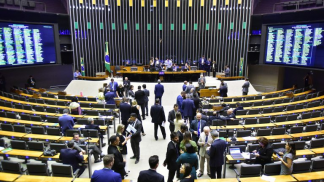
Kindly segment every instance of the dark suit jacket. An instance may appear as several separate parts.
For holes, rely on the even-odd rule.
[[[105,98],[106,104],[115,104],[115,99],[114,101],[115,93],[113,92],[108,92],[105,94]]]
[[[165,158],[164,164],[168,165],[167,166],[167,169],[171,171],[175,171],[180,168],[179,167],[177,163],[176,162],[177,159],[180,153],[179,150],[180,150],[179,145],[181,144],[176,144],[176,148],[173,142],[171,141],[170,141],[167,148],[166,159]]]
[[[192,88],[196,88],[194,86],[189,84],[190,85],[187,85],[185,92],[188,93],[190,93],[190,91]]]
[[[193,110],[197,110],[199,107],[200,100],[199,97],[194,98],[192,100],[194,101],[195,109]]]
[[[164,86],[161,84],[156,84],[155,86],[154,93],[156,97],[162,97],[162,96],[164,92]]]
[[[152,118],[152,123],[155,123],[160,124],[164,121],[166,121],[165,115],[164,111],[163,106],[159,105],[153,105],[152,107],[151,105],[150,114]]]
[[[183,113],[183,116],[192,116],[194,115],[193,110],[194,108],[195,110],[195,106],[193,101],[189,99],[184,99],[186,100],[183,100],[182,104],[181,109]]]
[[[193,120],[191,123],[190,128],[191,129],[189,129],[192,134],[192,140],[197,142],[199,138],[197,137],[199,136],[193,133],[194,131],[198,131],[198,120]],[[207,127],[207,122],[204,120],[200,120],[200,133],[204,132],[203,131],[203,129],[206,125]]]
[[[126,80],[128,81],[124,80],[123,82],[124,90],[129,90],[130,84],[130,80]]]
[[[180,94],[177,98],[177,102],[179,109],[179,110],[182,114],[181,106],[182,108],[182,103],[184,99]]]
[[[136,142],[140,142],[141,141],[141,137],[142,123],[138,120],[137,120],[134,128],[137,130],[136,132],[132,134],[131,139],[132,140]],[[130,124],[132,124],[131,122]]]
[[[110,169],[105,168],[100,170],[95,170],[91,178],[91,182],[122,182],[122,180],[121,175],[117,173]]]
[[[150,170],[147,170],[141,171],[138,177],[137,182],[164,182],[164,176],[162,176],[162,175],[158,173],[154,170],[148,169]]]
[[[118,173],[122,176],[122,179],[126,174],[126,172],[124,168],[125,168],[126,163],[124,161],[123,163],[123,158],[122,154],[118,151],[117,147],[112,145],[109,145],[108,148],[108,154],[113,154],[114,156],[114,165],[112,166],[112,170],[113,170]]]
[[[183,133],[182,135],[181,131],[177,131],[177,133],[179,137],[179,145],[183,139]]]
[[[145,89],[144,90],[145,95],[144,100],[146,102],[150,101],[149,100],[150,93],[149,90]]]
[[[176,114],[174,109],[170,111],[169,112],[168,117],[168,121],[170,124],[170,128],[171,126],[172,124],[174,129],[174,124],[175,114]]]
[[[223,86],[219,88],[219,92],[221,97],[227,97],[227,94],[228,90],[226,86]]]
[[[145,92],[143,90],[139,90],[135,92],[135,100],[137,101],[138,105],[141,105],[145,103]]]
[[[121,103],[120,105],[121,119],[122,121],[126,121],[130,118],[131,110],[131,105],[127,103]]]
[[[210,167],[218,167],[223,165],[224,163],[224,155],[223,155],[225,151],[226,147],[226,143],[225,141],[220,139],[216,139],[212,144],[208,153],[210,157]]]
[[[64,164],[68,164],[72,166],[74,172],[80,167],[79,164],[80,162],[81,164],[84,159],[84,157],[80,155],[78,151],[73,149],[61,149],[59,158],[62,162]]]
[[[117,89],[118,85],[118,83],[114,81],[113,84],[111,81],[108,85],[108,86],[110,90],[111,91],[115,93]]]
[[[27,82],[29,86],[34,87],[35,87],[36,83],[36,81],[33,77],[32,79],[28,78]],[[32,80],[34,83],[35,84],[32,84]]]
[[[59,117],[59,124],[61,128],[61,130],[63,134],[64,135],[65,135],[65,131],[69,129],[73,129],[74,123],[73,117],[68,115],[65,115],[65,114]]]
[[[243,108],[244,107],[241,106],[237,107],[237,108],[233,110],[233,112],[236,116],[236,111],[241,110],[243,110]]]
[[[101,137],[100,128],[98,125],[90,124],[89,124],[85,126],[85,129],[93,129],[97,130],[100,137]]]

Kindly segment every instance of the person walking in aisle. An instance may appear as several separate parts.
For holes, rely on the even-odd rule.
[[[157,132],[158,130],[158,126],[160,126],[160,129],[162,133],[164,140],[166,137],[165,127],[161,125],[164,123],[165,126],[165,120],[166,122],[164,110],[163,106],[160,105],[160,103],[159,99],[156,99],[155,101],[155,105],[151,106],[150,113],[150,114],[152,118],[152,123],[154,123],[154,134],[155,140],[158,140]]]
[[[166,165],[168,170],[169,170],[168,177],[168,182],[172,182],[177,171],[177,176],[179,179],[179,168],[180,166],[176,163],[177,159],[179,156],[180,155],[179,140],[178,134],[176,132],[172,132],[170,136],[171,140],[168,145],[167,149],[166,158],[163,164],[164,168]]]
[[[144,98],[145,104],[144,104],[146,112],[145,110],[146,117],[147,115],[148,117],[148,112],[149,114],[148,109],[148,104],[150,93],[151,92],[147,89],[146,88],[146,84],[143,84],[142,86],[145,93],[145,97]]]
[[[134,154],[130,159],[136,159],[135,163],[136,165],[139,161],[140,157],[140,147],[141,137],[142,123],[137,119],[137,115],[134,113],[132,113],[130,118],[129,121],[129,125],[131,125],[136,130],[135,132],[131,131],[130,130],[131,136],[131,147]]]
[[[156,99],[158,98],[160,102],[160,105],[162,105],[162,98],[164,91],[164,87],[161,83],[161,81],[159,78],[158,82],[159,83],[155,85],[154,93],[155,95],[155,99]]]
[[[244,84],[242,86],[242,95],[248,95],[249,87],[250,85],[249,80],[250,79],[246,78]]]

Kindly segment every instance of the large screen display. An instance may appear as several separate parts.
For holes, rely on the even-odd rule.
[[[54,25],[29,24],[21,23],[16,23],[0,22],[0,68],[5,67],[17,66],[28,65],[55,64],[57,60],[56,51],[56,47],[54,33]]]
[[[274,64],[296,66],[307,67],[320,68],[324,68],[324,23],[304,23],[302,24],[276,25],[272,26],[271,24],[267,26],[265,47],[264,58],[264,64]]]

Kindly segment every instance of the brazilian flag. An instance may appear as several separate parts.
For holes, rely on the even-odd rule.
[[[239,76],[243,76],[243,72],[244,62],[244,58],[241,58],[240,61],[239,74]]]
[[[105,55],[105,66],[106,70],[110,73],[111,72],[110,65],[110,60],[108,46],[108,42],[105,42],[106,46]]]
[[[85,76],[85,72],[84,61],[82,57],[81,58],[81,75],[84,76]]]

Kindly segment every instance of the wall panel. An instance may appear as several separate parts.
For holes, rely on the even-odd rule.
[[[179,63],[190,58],[193,61],[197,61],[203,55],[217,62],[218,71],[223,70],[225,65],[229,65],[233,76],[239,75],[239,67],[240,59],[244,58],[244,76],[246,69],[246,56],[249,34],[251,11],[251,0],[196,0],[192,1],[184,0],[169,0],[166,7],[166,0],[120,0],[120,4],[115,0],[109,0],[107,5],[104,0],[96,0],[94,4],[92,0],[83,0],[82,4],[77,0],[70,0],[71,30],[76,31],[72,39],[74,50],[74,69],[80,69],[80,61],[82,56],[84,59],[86,76],[94,76],[96,72],[100,72],[104,71],[105,42],[109,42],[109,53],[111,61],[111,65],[123,65],[126,60],[135,61],[139,63],[148,64],[150,57],[157,57],[163,60],[170,58]]]

